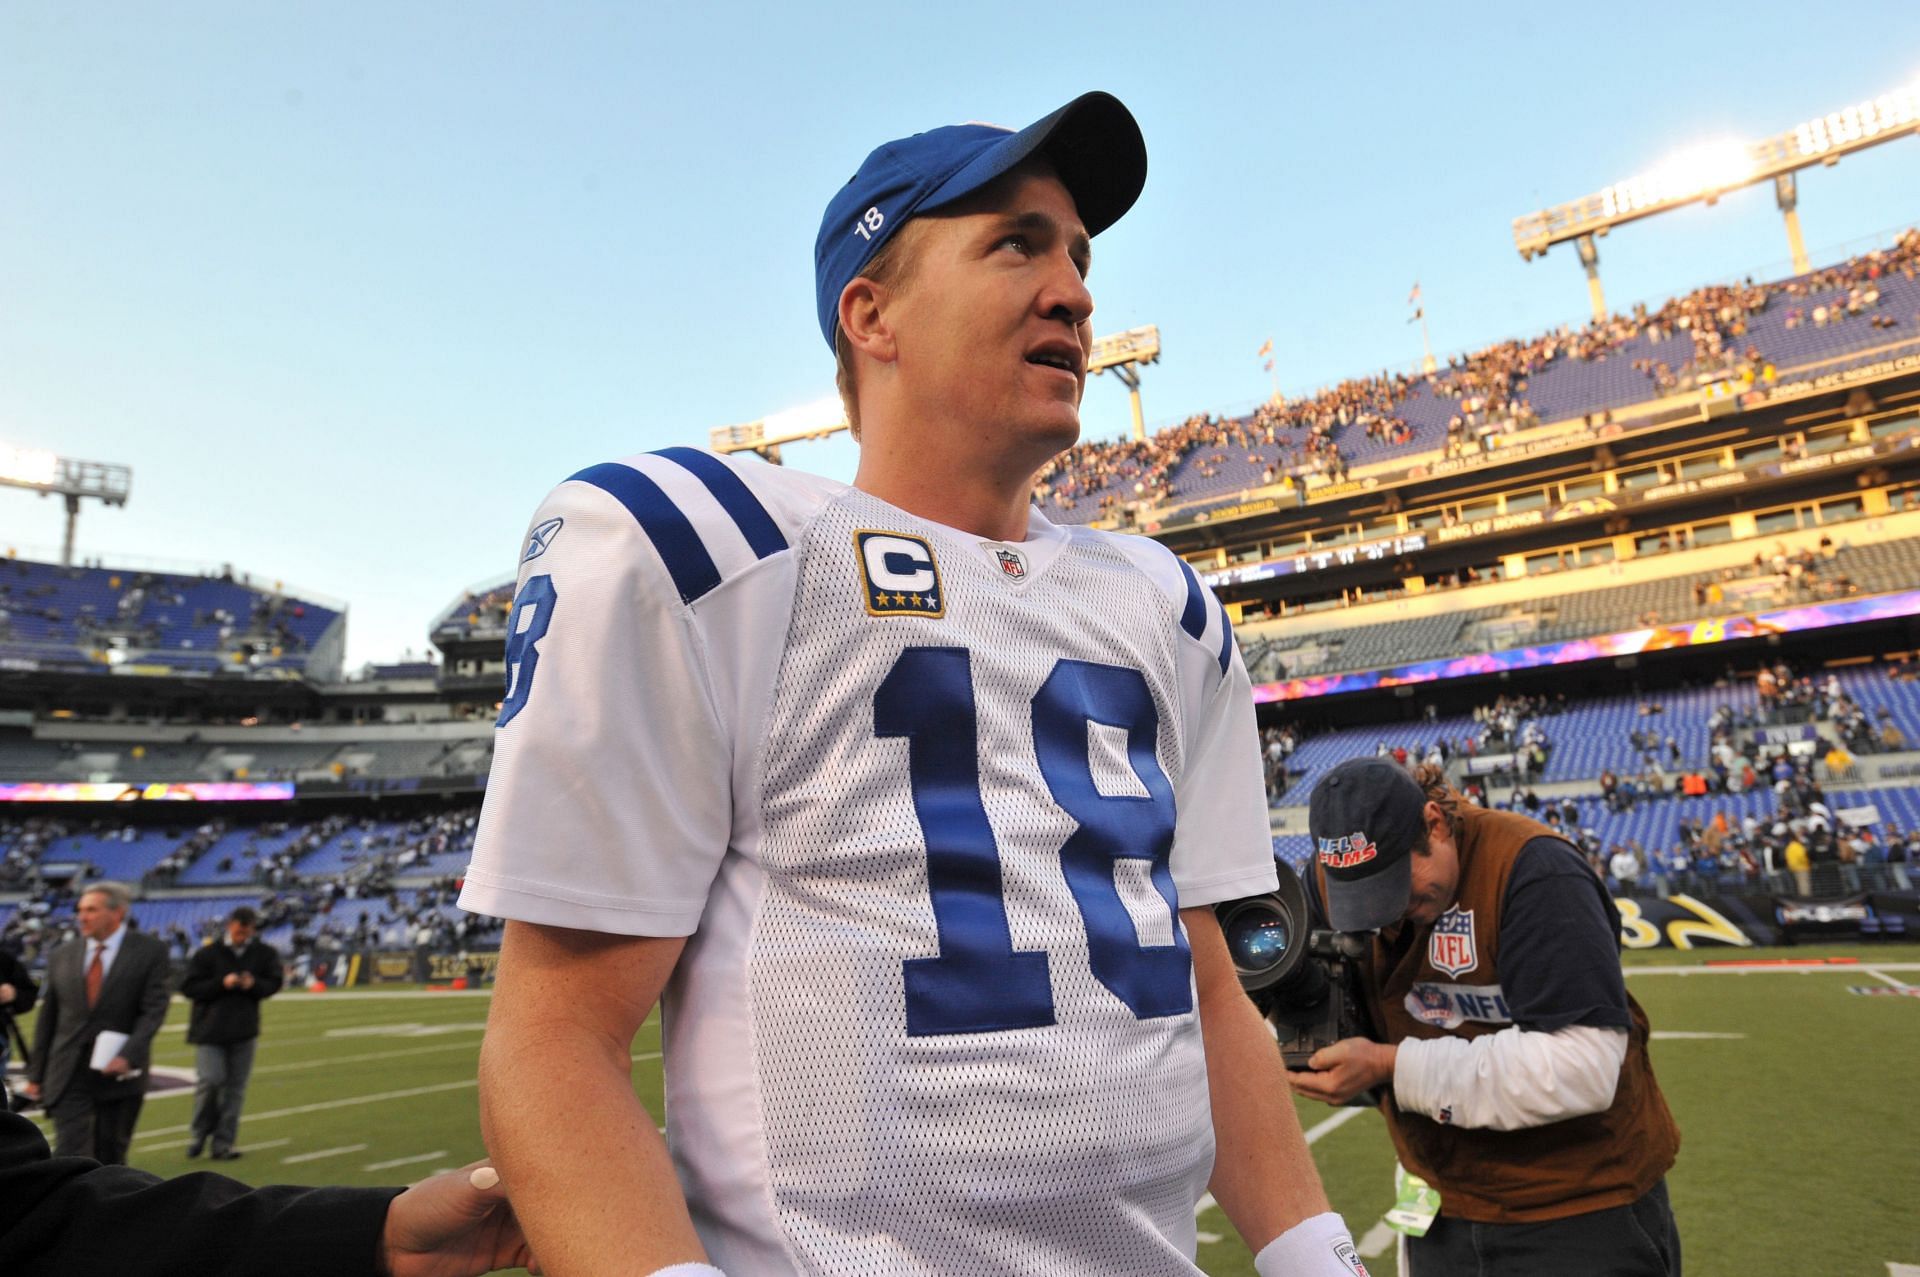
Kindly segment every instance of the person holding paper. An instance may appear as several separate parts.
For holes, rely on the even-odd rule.
[[[163,941],[125,926],[131,896],[125,884],[102,880],[83,889],[75,911],[80,934],[51,955],[25,1090],[30,1097],[41,1101],[55,1126],[56,1156],[86,1156],[108,1164],[123,1164],[147,1087],[147,1067],[152,1040],[164,1020],[170,994],[168,949]]]

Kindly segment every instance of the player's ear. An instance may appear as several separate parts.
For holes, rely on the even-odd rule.
[[[897,346],[893,332],[887,321],[884,304],[889,292],[884,286],[864,277],[857,277],[846,285],[839,298],[839,321],[850,348],[882,363],[892,363],[897,357]]]

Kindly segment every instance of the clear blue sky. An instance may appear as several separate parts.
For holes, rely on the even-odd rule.
[[[585,464],[680,441],[831,393],[831,361],[814,324],[810,251],[824,201],[879,140],[966,118],[1022,125],[1090,87],[1116,92],[1142,121],[1152,166],[1142,203],[1098,245],[1096,330],[1158,323],[1166,354],[1144,379],[1149,424],[1250,404],[1270,389],[1254,350],[1271,336],[1289,393],[1419,357],[1406,294],[1419,279],[1441,353],[1584,318],[1585,286],[1570,250],[1524,265],[1510,244],[1512,216],[1600,189],[1702,139],[1758,137],[1920,78],[1920,4],[1547,7],[1528,5],[660,5],[581,3],[91,3],[15,0],[0,8],[0,441],[133,465],[132,503],[82,514],[80,553],[232,563],[349,602],[352,663],[423,647],[428,620],[465,585],[511,574],[525,519],[548,486]],[[1602,273],[1615,306],[1751,271],[1785,274],[1786,245],[1769,189],[1623,228],[1602,242]],[[1803,176],[1800,210],[1816,260],[1920,219],[1920,136]],[[39,548],[59,544],[58,502],[0,489],[0,541]],[[1127,399],[1112,379],[1094,379],[1083,415],[1090,438],[1125,432]],[[849,477],[851,444],[790,448],[789,463]]]

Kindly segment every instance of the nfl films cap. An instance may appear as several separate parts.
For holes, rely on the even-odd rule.
[[[816,297],[820,327],[830,349],[835,344],[839,295],[900,227],[918,213],[930,212],[975,192],[1038,153],[1049,158],[1074,200],[1089,235],[1096,235],[1118,221],[1138,198],[1147,172],[1144,141],[1133,115],[1116,98],[1102,91],[1081,96],[1021,131],[977,123],[940,127],[876,147],[828,205],[815,243]]]
[[[1309,828],[1316,858],[1324,872],[1330,926],[1340,932],[1372,931],[1391,925],[1406,913],[1411,893],[1411,851],[1423,838],[1426,795],[1410,774],[1389,757],[1366,757],[1339,763],[1313,790],[1309,808]]]

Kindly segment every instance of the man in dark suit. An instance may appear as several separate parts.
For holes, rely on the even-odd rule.
[[[224,940],[203,946],[190,957],[180,991],[193,1003],[186,1038],[196,1048],[196,1087],[187,1157],[197,1157],[211,1138],[213,1159],[228,1160],[241,1156],[236,1144],[238,1123],[260,1029],[260,1003],[280,989],[283,979],[281,958],[275,949],[256,938],[257,913],[242,905],[228,915]]]
[[[83,889],[75,911],[81,936],[56,949],[50,959],[25,1092],[42,1102],[54,1123],[58,1156],[88,1156],[107,1164],[123,1164],[143,1100],[152,1040],[165,1018],[170,990],[168,951],[164,942],[125,926],[131,895],[123,884],[102,880]],[[105,1032],[126,1035],[114,1055],[93,1068],[96,1040]]]

